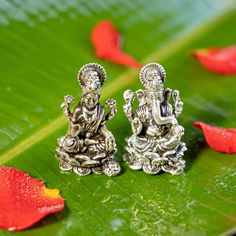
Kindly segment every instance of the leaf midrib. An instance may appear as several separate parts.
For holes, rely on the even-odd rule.
[[[149,62],[156,61],[160,62],[165,60],[173,54],[179,50],[185,45],[195,40],[205,33],[210,29],[214,27],[224,18],[229,15],[230,10],[227,9],[206,22],[201,23],[192,29],[179,35],[178,37],[171,40],[164,45],[146,58],[141,62],[144,64]],[[60,115],[60,116],[54,119],[50,124],[46,125],[38,130],[29,137],[23,140],[10,149],[5,151],[0,157],[0,165],[1,165],[17,156],[34,145],[42,140],[54,132],[60,129],[67,124],[64,115]],[[113,80],[103,88],[102,100],[106,99],[127,85],[131,84],[135,79],[139,72],[133,69],[129,69]]]

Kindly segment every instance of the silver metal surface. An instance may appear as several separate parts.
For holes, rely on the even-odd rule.
[[[184,134],[184,128],[178,124],[177,117],[182,113],[183,103],[180,99],[179,90],[172,90],[168,88],[164,88],[163,84],[166,78],[166,74],[164,69],[160,64],[154,63],[149,63],[142,68],[140,74],[140,80],[145,90],[140,89],[135,92],[128,90],[124,92],[125,105],[123,107],[126,115],[131,125],[133,135],[127,139],[127,146],[124,148],[128,151],[123,157],[124,161],[126,161],[131,169],[138,170],[143,169],[143,171],[149,174],[157,174],[162,170],[170,173],[173,175],[177,175],[182,173],[186,164],[182,157],[185,150],[187,150],[185,143],[181,142],[181,138]],[[133,103],[136,98],[139,101],[134,111],[134,105]],[[172,103],[170,100],[172,97]]]
[[[68,120],[69,126],[67,133],[58,139],[58,146],[56,149],[56,156],[60,162],[60,169],[64,171],[73,171],[80,176],[84,176],[91,173],[102,174],[109,176],[116,176],[121,170],[119,163],[115,161],[114,156],[116,152],[116,146],[115,139],[111,132],[107,129],[106,124],[117,112],[116,101],[112,99],[106,100],[106,105],[109,110],[108,114],[105,112],[105,108],[100,105],[101,88],[106,78],[106,73],[103,67],[95,63],[90,63],[81,68],[78,74],[78,80],[82,88],[82,96],[79,102],[72,111],[70,105],[74,102],[74,98],[72,96],[68,95],[64,97],[64,101],[61,106]]]

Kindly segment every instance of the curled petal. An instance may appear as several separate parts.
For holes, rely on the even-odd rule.
[[[129,55],[125,53],[124,53],[120,47],[120,36],[119,34],[111,22],[107,20],[103,20],[98,23],[93,29],[91,33],[91,38],[97,57],[101,58],[102,59],[110,61],[114,63],[131,67],[138,69],[142,68],[141,67],[140,63],[135,60],[134,58]]]
[[[205,137],[206,141],[210,147],[216,151],[225,153],[232,154],[236,153],[236,129],[224,128],[211,126],[202,122],[194,122],[193,125],[198,128],[202,129],[203,132]]]
[[[205,68],[216,73],[229,75],[234,74],[236,74],[236,46],[228,46],[230,47],[218,48],[209,48],[196,50],[191,53],[194,57],[196,57]]]
[[[31,226],[47,215],[56,212],[61,211],[64,207],[64,200],[59,194],[59,190],[55,189],[50,189],[46,188],[43,182],[34,178],[23,172],[14,168],[8,167],[0,167],[0,228],[10,231],[13,231],[25,229]]]

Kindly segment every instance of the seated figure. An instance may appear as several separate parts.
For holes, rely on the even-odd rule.
[[[107,100],[106,104],[110,111],[106,114],[105,109],[100,103],[101,88],[106,78],[106,74],[103,67],[93,62],[82,67],[78,74],[78,80],[82,88],[82,96],[80,101],[72,112],[69,105],[75,100],[71,95],[65,96],[64,101],[61,106],[69,122],[69,128],[66,135],[58,139],[58,146],[56,149],[56,156],[60,161],[60,169],[66,171],[72,170],[77,174],[81,176],[87,175],[92,172],[98,174],[104,174],[110,176],[117,175],[120,171],[120,165],[115,161],[114,156],[116,152],[116,145],[114,137],[111,132],[107,129],[106,125],[107,121],[113,118],[117,111],[115,100],[111,99]]]
[[[156,63],[150,63],[142,68],[140,74],[140,80],[145,89],[134,92],[129,90],[125,91],[124,96],[125,102],[124,111],[128,119],[131,124],[133,135],[127,139],[126,153],[123,158],[128,164],[131,169],[137,170],[142,169],[149,174],[156,174],[162,170],[170,173],[174,175],[177,175],[183,172],[185,166],[185,162],[182,157],[184,152],[187,148],[184,142],[181,142],[181,138],[184,133],[184,128],[177,123],[177,118],[182,112],[183,104],[180,98],[178,90],[172,90],[168,88],[164,88],[163,83],[165,81],[166,75],[164,68],[160,65]],[[134,113],[132,108],[135,97],[139,101]],[[172,105],[170,102],[170,97],[172,97]]]

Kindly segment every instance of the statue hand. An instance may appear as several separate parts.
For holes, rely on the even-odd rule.
[[[64,102],[70,104],[74,102],[74,97],[72,95],[68,95],[64,97]]]
[[[131,104],[125,104],[123,107],[124,113],[125,113],[127,117],[132,117],[132,108]]]
[[[79,134],[81,129],[79,124],[76,124],[70,123],[70,127],[69,132],[70,130],[70,135],[73,137],[77,137]]]
[[[107,121],[113,118],[117,112],[117,105],[115,100],[114,99],[110,99],[106,101],[106,105],[110,110],[106,116],[105,117],[105,121]]]
[[[66,95],[64,98],[64,102],[61,104],[61,108],[69,107],[68,106],[68,105],[74,102],[74,97],[70,95]]]
[[[132,103],[134,99],[135,95],[135,93],[130,90],[126,90],[123,95],[124,99],[126,102],[127,103]]]
[[[98,144],[100,142],[98,140],[86,138],[84,141],[85,144],[88,145]]]
[[[177,118],[182,112],[183,108],[183,103],[180,99],[180,95],[178,90],[175,90],[172,92],[172,96],[174,104],[174,113]]]
[[[69,108],[69,105],[74,101],[74,97],[70,95],[68,95],[64,97],[64,101],[61,105],[62,110],[63,108],[64,113],[68,118],[70,121],[71,119],[72,114]]]
[[[173,117],[171,120],[171,124],[174,125],[176,125],[178,123],[176,118]]]
[[[111,153],[115,151],[116,150],[116,146],[114,137],[112,136],[108,136],[105,141],[106,145],[106,151],[109,153]]]
[[[132,130],[135,135],[137,135],[141,132],[142,128],[142,124],[139,118],[135,117],[137,118],[134,118],[131,124],[132,124]]]
[[[106,102],[106,104],[110,110],[114,112],[115,114],[117,111],[117,107],[116,100],[112,99],[108,99]]]

